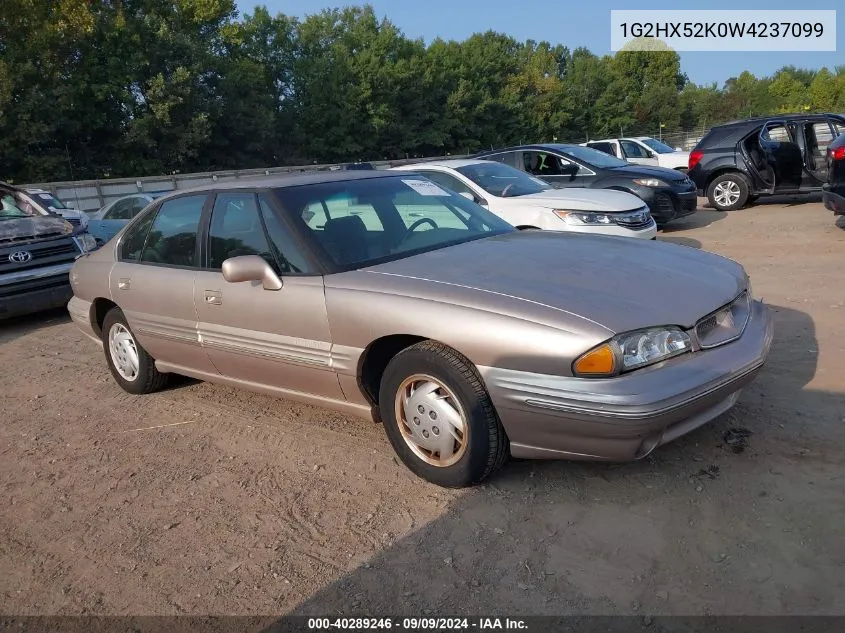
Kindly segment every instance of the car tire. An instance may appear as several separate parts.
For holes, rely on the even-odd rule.
[[[107,313],[103,322],[102,331],[103,346],[108,366],[115,380],[121,388],[130,393],[138,395],[151,393],[162,389],[167,383],[169,375],[158,371],[155,365],[155,361],[137,341],[129,326],[121,309],[115,306]]]
[[[721,211],[728,211],[740,209],[745,206],[748,200],[750,187],[747,179],[741,173],[731,172],[717,176],[708,186],[707,193],[708,200],[713,207]]]
[[[423,341],[398,353],[387,365],[379,389],[380,414],[390,443],[402,462],[416,475],[439,486],[457,488],[478,484],[502,466],[509,456],[509,443],[504,429],[479,374],[470,361],[451,348],[433,341]],[[448,448],[438,451],[436,446]]]

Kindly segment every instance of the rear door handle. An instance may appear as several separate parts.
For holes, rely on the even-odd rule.
[[[211,305],[218,305],[222,304],[222,292],[214,290],[205,290],[205,303]]]
[[[118,281],[118,289],[123,290],[129,290],[131,285],[131,280],[128,278],[120,278]]]

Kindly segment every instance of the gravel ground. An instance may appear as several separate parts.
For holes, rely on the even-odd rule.
[[[620,465],[513,461],[485,486],[450,492],[425,484],[395,462],[381,427],[308,406],[187,380],[157,395],[137,397],[121,392],[108,374],[101,350],[80,334],[61,311],[0,324],[3,420],[0,440],[0,612],[7,614],[265,614],[304,613],[717,614],[845,614],[845,502],[842,447],[845,443],[845,283],[841,280],[845,227],[817,202],[791,199],[726,214],[704,209],[664,231],[659,238],[723,254],[746,265],[755,290],[774,310],[776,335],[769,363],[732,412],[637,463]]]

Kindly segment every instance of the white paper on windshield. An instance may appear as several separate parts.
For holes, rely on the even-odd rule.
[[[441,188],[433,182],[418,180],[408,180],[404,179],[401,181],[419,194],[425,196],[451,196],[448,192]]]

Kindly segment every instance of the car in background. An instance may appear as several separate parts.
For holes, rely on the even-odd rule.
[[[85,212],[68,206],[57,198],[47,190],[34,188],[26,188],[22,191],[30,200],[48,212],[61,216],[73,226],[78,227],[83,230],[87,229],[89,217]]]
[[[489,211],[413,172],[373,170],[328,172],[227,182],[175,192],[151,204],[105,247],[77,259],[71,273],[74,295],[67,308],[75,324],[97,344],[116,383],[130,394],[147,394],[164,388],[171,373],[249,389],[336,410],[382,423],[392,448],[412,472],[440,486],[459,487],[480,483],[512,457],[627,461],[640,458],[726,412],[762,368],[772,342],[772,320],[763,304],[752,297],[748,276],[740,264],[711,253],[674,244],[551,231],[519,231]]]
[[[673,148],[659,140],[651,137],[626,137],[628,138],[605,139],[585,142],[580,145],[599,150],[626,161],[635,164],[659,166],[684,172],[688,170],[689,153],[677,148]]]
[[[104,244],[115,235],[133,218],[145,207],[163,194],[163,192],[156,193],[142,193],[129,195],[110,202],[93,214],[88,226],[88,230],[95,239],[98,245]]]
[[[845,132],[836,139],[828,148],[828,181],[823,187],[823,200],[824,206],[836,215],[845,215]]]
[[[740,209],[762,196],[819,192],[829,179],[827,151],[834,139],[845,131],[845,116],[836,114],[784,114],[736,121],[713,127],[699,142],[689,156],[689,175],[714,208],[723,211]]]
[[[664,168],[630,164],[598,150],[577,145],[559,144],[539,144],[505,148],[478,153],[474,157],[497,161],[535,175],[558,188],[573,188],[610,189],[623,191],[637,196],[645,202],[659,227],[673,220],[693,214],[697,206],[697,196],[695,184],[681,172]]]
[[[639,198],[624,192],[614,191],[557,189],[539,178],[498,162],[479,159],[448,159],[394,167],[390,170],[413,172],[423,175],[430,180],[479,204],[517,228],[585,232],[655,240],[657,227],[648,209]]]
[[[69,272],[76,258],[82,253],[95,247],[93,240],[87,233],[75,233],[74,227],[65,219],[53,214],[43,214],[32,208],[31,198],[18,189],[3,185],[0,189],[0,320],[59,307],[66,305],[72,294],[69,278]]]

